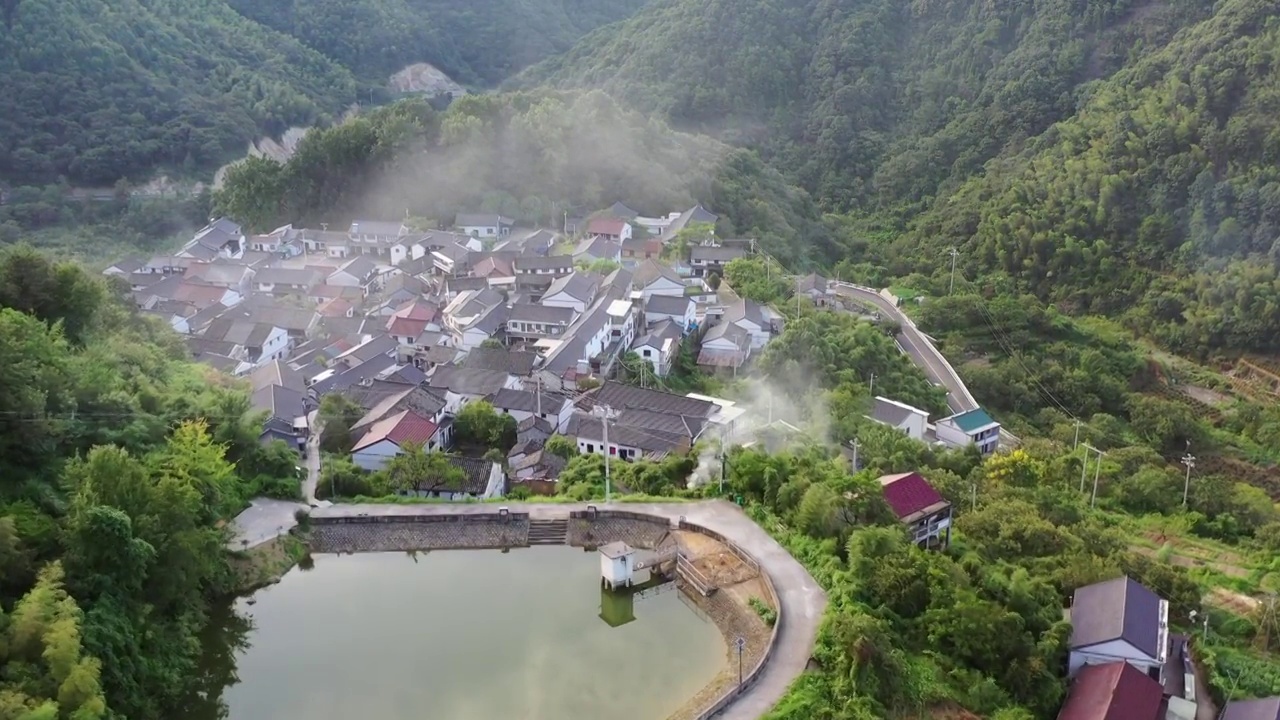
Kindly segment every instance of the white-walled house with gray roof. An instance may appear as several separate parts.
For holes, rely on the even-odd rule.
[[[1086,665],[1121,661],[1129,663],[1149,676],[1163,683],[1163,672],[1169,645],[1168,602],[1127,576],[1114,579],[1079,588],[1075,592],[1070,613],[1072,633],[1069,643],[1068,675],[1073,678]]]

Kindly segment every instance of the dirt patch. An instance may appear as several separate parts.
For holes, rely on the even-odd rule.
[[[1252,597],[1224,588],[1219,587],[1214,589],[1205,595],[1205,601],[1211,604],[1241,616],[1248,616],[1260,606],[1260,601]]]
[[[1180,551],[1176,551],[1167,558],[1171,564],[1187,568],[1207,567],[1230,577],[1237,578],[1246,578],[1251,575],[1250,571],[1241,567],[1225,563],[1211,562],[1195,557],[1190,557],[1180,554]],[[1130,546],[1130,551],[1154,558],[1159,554],[1158,550],[1142,546]]]
[[[1180,389],[1184,394],[1199,402],[1216,408],[1223,407],[1231,403],[1231,398],[1219,392],[1206,388],[1194,385],[1180,385]]]
[[[768,603],[769,594],[757,569],[745,562],[722,543],[699,533],[676,530],[674,536],[683,554],[718,590],[706,598],[691,588],[681,588],[682,597],[701,615],[713,622],[719,629],[726,642],[726,668],[668,719],[683,720],[696,717],[739,682],[739,658],[735,640],[740,637],[747,641],[741,658],[741,673],[748,673],[767,653],[773,630],[751,606],[750,601],[755,598]]]

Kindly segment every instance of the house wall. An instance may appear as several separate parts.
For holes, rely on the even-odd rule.
[[[274,327],[272,331],[263,345],[262,349],[262,353],[258,361],[260,365],[275,359],[283,360],[287,356],[290,343],[290,339],[287,331],[282,328]]]
[[[695,307],[695,303],[691,302],[687,305],[686,311],[682,314],[645,311],[645,318],[646,325],[652,325],[666,319],[668,319],[679,325],[683,329],[687,331],[696,319]]]
[[[389,459],[399,454],[400,450],[398,446],[389,440],[384,440],[353,453],[352,460],[357,466],[369,471],[376,471],[381,469]]]
[[[918,413],[913,413],[896,428],[902,431],[915,440],[923,440],[927,422],[927,415]]]
[[[645,345],[635,350],[640,357],[651,365],[655,374],[660,377],[665,377],[670,369],[672,357],[672,353],[668,353],[664,355],[660,349],[651,345]],[[672,347],[676,347],[673,343]],[[646,356],[646,352],[650,353]]]
[[[1069,658],[1068,676],[1073,678],[1085,665],[1102,664],[1119,661],[1127,662],[1148,675],[1151,669],[1162,667],[1158,659],[1152,658],[1125,641],[1116,640],[1081,649],[1071,651]]]
[[[618,444],[611,441],[608,446],[611,451],[610,455],[612,458],[633,459],[639,458],[643,452],[640,448]],[[578,437],[577,442],[579,452],[585,454],[589,453],[604,454],[605,450],[604,445],[597,439],[585,439]]]
[[[561,292],[554,295],[549,295],[545,296],[541,299],[539,304],[556,307],[568,308],[572,308],[579,314],[584,312],[586,308],[586,303],[571,296],[565,292]]]
[[[939,422],[936,427],[936,433],[939,440],[953,447],[965,447],[971,444],[978,444],[980,452],[987,453],[994,452],[998,446],[999,436],[999,427],[973,435],[965,432],[952,423]]]
[[[497,237],[499,230],[497,226],[459,226],[460,231],[464,234],[469,235],[474,235],[480,237]]]
[[[771,333],[767,328],[763,328],[752,321],[746,319],[735,321],[736,325],[749,333],[751,337],[751,347],[753,351],[763,348],[771,339]]]
[[[685,296],[685,286],[681,283],[677,283],[665,277],[659,277],[641,290],[642,297],[646,302],[651,296],[656,295],[679,297]]]

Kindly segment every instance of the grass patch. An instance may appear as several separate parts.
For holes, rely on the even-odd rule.
[[[753,596],[748,600],[749,604],[768,626],[773,627],[776,623],[778,614],[761,599]]]

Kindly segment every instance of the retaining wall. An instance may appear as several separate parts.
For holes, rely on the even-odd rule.
[[[619,510],[589,510],[569,512],[568,542],[571,546],[593,548],[610,542],[621,541],[633,547],[644,549],[655,549],[673,528],[667,519],[641,513]]]
[[[745,563],[757,569],[769,603],[776,610],[777,616],[768,643],[760,660],[744,675],[742,684],[733,687],[697,716],[697,720],[709,720],[717,715],[731,704],[761,676],[770,658],[777,638],[786,620],[786,616],[776,594],[772,579],[756,560],[737,545],[720,534],[703,526],[688,522],[681,518],[678,523],[678,529],[701,533],[723,544]]]
[[[528,546],[529,518],[528,513],[505,513],[496,512],[487,514],[374,516],[313,518],[310,539],[312,552],[379,552],[460,549],[499,549]]]

